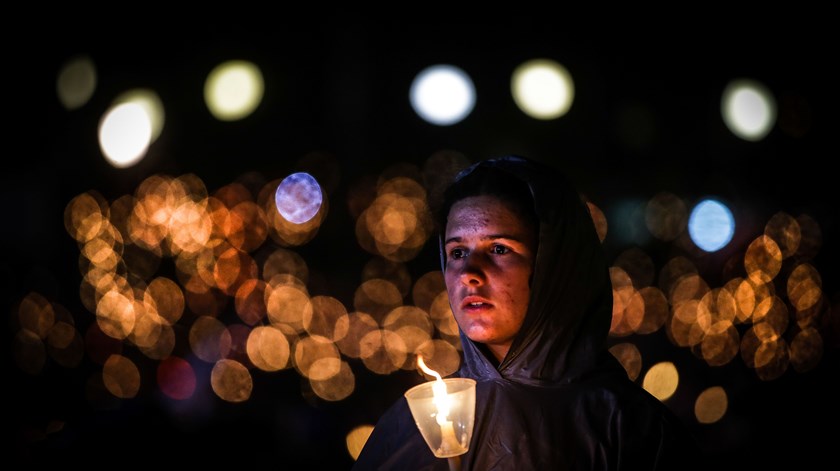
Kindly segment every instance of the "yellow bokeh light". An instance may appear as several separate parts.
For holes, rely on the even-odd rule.
[[[661,401],[665,401],[673,395],[677,388],[679,383],[679,374],[674,364],[670,362],[661,362],[652,366],[645,375],[643,381],[643,388]]]
[[[807,263],[803,263],[796,266],[789,276],[787,282],[787,292],[788,298],[793,306],[797,310],[805,310],[810,308],[816,304],[822,296],[822,291],[821,287],[822,283],[820,275],[814,267]]]
[[[744,266],[749,278],[756,283],[767,283],[774,279],[781,269],[782,261],[782,253],[775,241],[766,235],[762,235],[755,239],[748,247],[744,257]]]
[[[341,363],[339,350],[330,339],[320,336],[309,336],[300,339],[296,344],[294,350],[294,366],[301,375],[308,378],[318,380],[326,380],[339,373]]]
[[[641,371],[642,361],[641,355],[638,349],[634,344],[627,342],[614,345],[609,348],[610,353],[619,361],[624,368],[630,380],[635,381]]]
[[[695,402],[694,408],[694,412],[698,422],[705,424],[709,424],[717,422],[726,414],[728,407],[728,397],[726,392],[721,386],[714,386],[707,389],[700,393]]]
[[[103,367],[102,376],[103,383],[110,393],[119,398],[126,399],[135,397],[139,391],[141,379],[139,370],[134,362],[128,358],[121,355],[111,355],[105,363]]]
[[[349,327],[349,320],[347,311],[344,305],[336,298],[329,296],[315,296],[311,300],[312,309],[304,313],[303,322],[304,329],[311,335],[321,336],[329,339],[333,341],[337,341],[343,338],[347,334]]]
[[[440,270],[434,270],[424,274],[417,279],[412,290],[412,299],[414,305],[430,313],[432,304],[436,299],[440,293],[446,291],[446,287],[442,271]]]
[[[785,259],[795,254],[798,250],[802,236],[799,223],[791,216],[784,212],[779,212],[774,214],[765,226],[764,233],[777,243],[782,253],[782,257]]]
[[[246,345],[246,351],[249,359],[256,367],[264,371],[275,371],[287,368],[290,355],[290,346],[287,337],[277,328],[270,326],[258,326],[250,332]]]
[[[602,210],[597,206],[590,202],[586,202],[587,206],[598,236],[600,241],[603,242],[607,236],[608,228],[608,222]]]
[[[361,425],[356,427],[348,433],[345,439],[348,452],[355,462],[360,454],[370,435],[373,432],[374,426],[365,424],[367,425]]]
[[[636,332],[640,334],[647,334],[652,333],[660,329],[664,325],[669,314],[669,305],[667,299],[660,289],[652,286],[639,289],[639,294],[642,298],[644,305],[644,317]]]
[[[242,119],[250,115],[262,101],[264,90],[264,80],[260,69],[253,63],[242,60],[232,60],[217,65],[209,74],[204,85],[204,96],[205,102],[212,115],[216,118],[223,121],[233,121]]]
[[[397,334],[388,330],[380,329],[369,332],[360,340],[360,355],[365,366],[372,372],[382,375],[386,375],[391,373],[401,367],[406,360],[407,353],[405,344],[402,338]]]
[[[571,75],[564,66],[551,59],[533,59],[521,64],[514,70],[511,80],[511,93],[518,107],[529,116],[538,119],[546,120],[555,119],[566,114],[574,101],[575,91],[574,84]]]
[[[306,292],[296,286],[286,285],[280,285],[268,291],[267,308],[269,319],[273,325],[286,325],[298,332],[304,331],[303,323],[305,318],[311,318],[313,307],[310,298]]]
[[[155,142],[158,138],[163,130],[165,119],[165,113],[163,103],[157,93],[150,89],[139,88],[125,92],[115,98],[113,104],[114,106],[125,103],[134,103],[141,106],[146,113],[149,119],[151,127],[151,133],[150,142]]]
[[[436,339],[431,339],[420,345],[414,353],[421,356],[428,367],[436,371],[442,376],[448,376],[455,373],[460,368],[461,362],[461,358],[457,349],[450,343],[444,340]],[[410,360],[411,365],[411,369],[417,369],[416,357],[412,354]],[[428,380],[433,379],[421,372]]]
[[[361,354],[360,349],[360,343],[362,338],[372,331],[379,329],[379,325],[373,317],[363,312],[353,312],[348,315],[348,325],[347,334],[342,338],[336,342],[337,345],[343,354],[351,358],[359,358]]]
[[[228,359],[223,359],[216,362],[211,373],[211,385],[214,392],[222,399],[229,402],[243,402],[250,398],[253,388],[253,380],[250,373],[246,367],[240,363],[236,361]]]
[[[322,399],[333,402],[342,400],[348,397],[355,389],[355,377],[346,361],[341,361],[338,373],[324,380],[320,380],[310,377],[310,384],[314,393]]]

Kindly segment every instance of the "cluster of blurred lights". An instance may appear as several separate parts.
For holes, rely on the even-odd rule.
[[[174,400],[189,400],[200,386],[201,364],[212,365],[209,383],[216,396],[228,402],[248,401],[254,386],[252,371],[274,372],[291,368],[309,382],[315,395],[327,401],[341,401],[354,392],[356,379],[348,361],[353,358],[373,373],[387,375],[400,369],[413,371],[415,354],[421,354],[443,375],[453,374],[460,365],[458,328],[451,313],[441,272],[433,270],[412,281],[404,263],[414,258],[433,233],[428,203],[436,190],[420,181],[445,167],[451,176],[468,163],[459,153],[442,152],[429,157],[423,171],[387,170],[378,180],[359,181],[347,202],[354,214],[357,243],[373,255],[354,294],[351,309],[330,295],[311,296],[307,289],[309,271],[306,261],[293,249],[313,239],[327,212],[327,197],[313,176],[302,172],[265,184],[254,199],[244,184],[231,183],[210,194],[196,175],[151,175],[132,193],[109,202],[93,190],[77,195],[65,207],[65,228],[79,244],[80,300],[96,319],[85,328],[83,318],[34,292],[22,299],[16,313],[19,326],[14,351],[18,366],[30,374],[39,374],[48,359],[71,369],[87,358],[102,366],[101,383],[112,396],[123,399],[136,397],[142,389],[138,353],[157,362],[157,389]],[[710,287],[689,257],[673,257],[657,273],[652,259],[639,248],[629,249],[616,258],[610,270],[614,300],[611,336],[615,339],[665,330],[668,339],[716,368],[738,357],[764,381],[779,378],[789,367],[804,373],[819,363],[823,343],[816,324],[827,307],[819,273],[809,262],[821,245],[820,227],[807,214],[796,218],[780,212],[729,266],[738,266],[720,287]],[[659,193],[648,202],[645,223],[653,236],[671,242],[690,230],[686,206],[675,194]],[[648,368],[641,380],[644,387],[664,402],[677,390],[680,378],[676,365],[663,361]],[[712,423],[725,415],[727,396],[722,386],[713,386],[697,396],[695,414],[699,422]],[[634,381],[642,374],[643,357],[633,342],[616,343],[611,349]],[[592,202],[588,204],[602,240],[608,225],[602,211]],[[175,280],[157,274],[163,258],[171,258],[177,271]],[[348,437],[348,450],[369,429],[361,428]],[[236,318],[226,319],[231,299]]]
[[[118,168],[130,167],[140,161],[162,130],[165,116],[163,104],[154,91],[145,88],[126,92],[114,99],[112,105],[103,115],[99,127],[99,142],[103,155],[109,163]],[[419,117],[432,124],[443,126],[453,125],[466,119],[473,110],[476,100],[476,85],[465,70],[450,64],[437,64],[418,71],[407,93],[410,104]],[[552,59],[539,58],[523,62],[511,72],[510,85],[511,97],[521,111],[534,119],[553,120],[566,115],[574,102],[575,94],[574,78],[566,67]],[[262,102],[266,85],[259,65],[243,60],[229,60],[216,65],[208,74],[204,84],[204,99],[209,112],[220,121],[240,120],[252,115]],[[759,141],[767,135],[776,123],[776,103],[772,92],[759,81],[747,78],[738,78],[730,81],[721,93],[721,119],[735,136],[748,141]],[[97,85],[96,66],[88,56],[77,56],[67,61],[58,74],[56,88],[59,99],[68,110],[80,108],[92,97]]]

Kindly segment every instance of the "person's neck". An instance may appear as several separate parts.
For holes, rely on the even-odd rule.
[[[507,354],[510,348],[510,345],[496,345],[484,344],[487,350],[490,354],[489,359],[493,362],[494,366],[498,367]]]

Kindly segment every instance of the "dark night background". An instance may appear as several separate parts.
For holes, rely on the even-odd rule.
[[[667,358],[681,367],[680,390],[666,403],[690,424],[714,469],[789,465],[807,469],[824,460],[835,461],[840,390],[836,385],[840,340],[837,172],[830,170],[836,160],[837,86],[832,62],[837,39],[820,27],[792,29],[796,19],[753,29],[652,30],[627,28],[576,35],[557,25],[535,24],[513,17],[504,28],[474,24],[378,25],[338,20],[317,25],[231,26],[218,22],[184,31],[172,24],[112,24],[44,26],[42,44],[13,50],[6,67],[7,91],[16,112],[7,142],[0,191],[5,207],[0,276],[8,329],[4,334],[4,423],[8,425],[6,460],[22,464],[70,463],[92,468],[179,464],[204,467],[226,461],[256,469],[347,469],[353,464],[343,440],[356,425],[374,424],[386,407],[422,378],[412,371],[379,376],[350,359],[357,385],[350,397],[334,403],[319,399],[293,368],[271,373],[255,371],[251,400],[234,405],[217,398],[209,387],[209,371],[197,371],[199,382],[194,398],[179,404],[154,390],[154,361],[139,366],[144,379],[138,397],[95,407],[85,398],[87,380],[102,367],[86,360],[73,369],[48,361],[37,376],[20,371],[11,352],[16,302],[33,290],[73,312],[80,329],[96,319],[79,302],[79,249],[62,225],[64,208],[74,196],[94,188],[110,201],[135,189],[148,175],[195,173],[211,191],[255,172],[268,181],[296,172],[305,157],[320,152],[337,162],[340,178],[330,194],[330,211],[316,238],[296,249],[310,265],[310,293],[334,295],[352,310],[353,292],[361,281],[361,268],[372,256],[356,243],[346,195],[355,182],[403,163],[421,168],[430,155],[443,150],[459,152],[472,161],[512,153],[556,163],[606,215],[611,227],[604,245],[610,260],[631,246],[641,246],[660,267],[675,251],[665,243],[635,238],[621,223],[623,209],[667,190],[692,203],[709,194],[724,198],[736,214],[736,234],[730,246],[694,260],[709,286],[721,286],[726,261],[744,251],[774,213],[808,214],[820,224],[824,243],[812,263],[819,271],[829,306],[822,321],[823,358],[815,369],[763,381],[737,357],[723,367],[709,367],[689,351],[671,344],[663,332],[626,338],[641,349],[645,368]],[[126,169],[114,169],[103,159],[95,137],[98,121],[116,95],[134,87],[152,88],[162,98],[166,112],[165,129],[141,163]],[[477,89],[476,107],[462,123],[440,127],[423,122],[410,107],[407,93],[413,77],[425,67],[441,63],[454,64],[469,73]],[[536,121],[518,110],[510,95],[510,73],[521,62],[542,56],[562,63],[575,79],[576,95],[570,113],[556,120]],[[261,67],[266,85],[264,100],[253,114],[239,122],[217,122],[203,103],[202,88],[206,75],[217,63],[234,58],[250,60]],[[741,76],[760,80],[776,95],[781,120],[763,141],[746,143],[730,133],[720,118],[720,93],[728,81]],[[98,84],[92,99],[78,110],[66,111],[56,97],[55,80],[62,63],[76,54],[88,54],[97,66]],[[730,407],[721,422],[701,426],[693,417],[696,393],[714,384],[726,388]],[[407,265],[414,279],[437,268],[437,249],[432,241]],[[173,269],[164,262],[160,274]]]

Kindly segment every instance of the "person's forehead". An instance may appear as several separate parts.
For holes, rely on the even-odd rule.
[[[466,232],[477,231],[486,231],[495,229],[504,228],[506,233],[517,234],[525,234],[529,229],[523,218],[515,211],[512,205],[495,196],[489,195],[481,195],[468,197],[460,200],[453,204],[448,216],[446,229],[447,233],[454,231]]]

